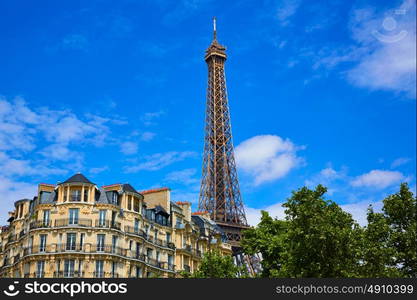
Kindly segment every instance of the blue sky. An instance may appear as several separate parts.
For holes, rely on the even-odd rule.
[[[328,198],[335,200],[363,224],[366,207],[371,203],[378,209],[384,196],[397,190],[400,182],[407,181],[415,192],[416,182],[416,112],[415,1],[327,1],[313,2],[304,0],[260,1],[169,0],[147,1],[104,1],[2,1],[0,5],[0,223],[4,223],[14,201],[24,197],[33,197],[39,182],[57,183],[80,171],[98,185],[127,182],[142,190],[162,186],[171,187],[173,201],[191,201],[196,210],[198,198],[203,138],[207,68],[203,58],[212,37],[211,16],[217,16],[218,40],[227,47],[226,73],[241,190],[251,224],[255,223],[261,209],[266,209],[276,216],[283,217],[282,203],[296,188],[324,183],[329,189]]]

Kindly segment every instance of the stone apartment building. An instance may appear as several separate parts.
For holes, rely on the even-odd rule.
[[[191,214],[191,204],[187,202],[173,202],[170,198],[170,191],[167,187],[139,192],[129,184],[115,184],[99,187],[81,174],[76,174],[65,181],[56,185],[48,184],[39,184],[38,193],[33,199],[21,199],[14,203],[14,210],[9,213],[8,225],[0,228],[0,277],[25,277],[29,278],[52,277],[106,278],[151,277],[178,277],[178,273],[183,270],[193,272],[198,266],[204,253],[215,248],[225,255],[230,255],[232,250],[230,245],[222,241],[222,232],[204,211]]]

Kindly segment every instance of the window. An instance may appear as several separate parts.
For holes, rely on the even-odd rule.
[[[50,218],[50,210],[43,210],[43,226],[49,226]]]
[[[34,237],[32,235],[29,240],[28,249],[29,247],[29,254],[31,254],[32,250]]]
[[[96,269],[95,273],[97,279],[98,278],[104,277],[104,261],[102,260],[97,260],[96,263]]]
[[[150,248],[148,248],[147,251],[147,257],[148,259],[152,258],[153,252],[154,251]]]
[[[97,251],[104,251],[105,239],[105,235],[103,234],[97,234]]]
[[[77,189],[73,189],[72,191],[71,189],[70,201],[78,202],[81,201],[81,190]]]
[[[139,219],[135,218],[134,223],[134,232],[137,233],[139,232]]]
[[[166,242],[169,243],[171,242],[171,234],[167,232],[166,235]]]
[[[89,192],[88,194],[89,190],[87,189],[85,189],[84,192],[84,202],[88,202],[88,196]]]
[[[81,233],[80,238],[80,249],[82,249],[85,238],[85,233]]]
[[[133,202],[134,208],[133,208],[135,212],[139,212],[139,200],[135,198],[133,198]]]
[[[64,277],[74,277],[75,261],[76,260],[70,260],[66,259],[64,263]]]
[[[111,204],[118,205],[118,194],[117,192],[113,192],[112,195],[111,201],[113,203]]]
[[[113,260],[112,265],[112,278],[116,278],[118,277],[117,270],[117,262],[114,262]]]
[[[131,239],[129,242],[129,250],[132,250],[133,241]]]
[[[172,255],[168,255],[168,267],[171,269],[173,265],[173,256]]]
[[[138,278],[142,277],[142,271],[141,267],[137,266],[136,267],[136,277]]]
[[[117,239],[118,237],[114,235],[112,237],[112,253],[115,253],[116,252],[117,244],[118,239]]]
[[[45,261],[39,261],[37,262],[36,277],[38,278],[42,278],[44,277]]]
[[[99,210],[99,225],[100,227],[104,227],[105,226],[106,214],[106,210]]]
[[[136,258],[137,260],[140,256],[140,246],[139,242],[136,242]]]
[[[78,271],[79,277],[82,277],[82,269],[83,261],[81,260],[79,260],[78,267]]]
[[[130,195],[128,199],[127,208],[128,210],[132,210],[132,198]]]
[[[76,233],[67,233],[67,237],[66,250],[73,251],[77,250],[76,249]]]
[[[69,211],[69,225],[74,225],[78,224],[79,210],[78,208],[70,208]]]
[[[160,254],[160,252],[158,251],[156,251],[156,261],[159,262]]]
[[[51,194],[51,192],[43,191],[41,191],[40,194],[40,203],[44,203],[48,201]]]
[[[58,259],[56,262],[56,271],[59,275],[60,271],[60,268],[61,260]]]
[[[40,237],[39,253],[40,252],[45,252],[46,250],[46,243],[47,235],[45,234],[41,234]]]

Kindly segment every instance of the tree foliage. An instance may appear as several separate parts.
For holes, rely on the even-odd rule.
[[[351,215],[343,210],[335,202],[325,199],[326,188],[320,185],[313,190],[304,187],[294,192],[290,198],[284,203],[286,219],[280,220],[271,218],[268,213],[263,211],[261,221],[256,227],[246,230],[241,243],[245,253],[251,254],[260,253],[262,257],[262,277],[417,277],[416,200],[406,184],[402,184],[398,193],[389,196],[383,200],[383,209],[381,213],[374,212],[372,208],[368,209],[368,225],[362,228],[353,220]]]
[[[246,273],[244,269],[235,265],[232,256],[227,255],[225,256],[220,254],[218,251],[213,250],[205,253],[199,266],[198,270],[193,273],[183,272],[180,276],[187,278],[232,278],[245,277]]]

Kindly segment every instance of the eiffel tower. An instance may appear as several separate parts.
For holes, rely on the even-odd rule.
[[[208,82],[206,106],[205,137],[201,184],[199,202],[199,210],[209,212],[210,216],[224,232],[227,240],[232,246],[235,252],[239,252],[241,236],[241,230],[249,228],[246,217],[240,191],[235,162],[228,100],[226,87],[225,68],[225,62],[227,57],[225,52],[226,48],[217,42],[216,21],[214,17],[213,22],[214,33],[212,42],[206,51],[205,60],[208,67]]]

